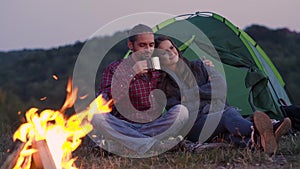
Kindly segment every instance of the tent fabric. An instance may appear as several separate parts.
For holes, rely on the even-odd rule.
[[[246,116],[252,114],[256,110],[266,111],[271,118],[279,119],[283,117],[278,100],[280,98],[284,99],[289,104],[291,104],[285,89],[285,83],[273,63],[257,43],[245,32],[234,25],[229,21],[223,17],[217,14],[208,12],[197,12],[194,14],[181,15],[170,19],[155,26],[153,29],[156,34],[161,34],[166,35],[172,38],[182,51],[184,56],[191,60],[197,59],[202,56],[209,58],[217,65],[221,65],[222,69],[226,78],[228,89],[228,103],[241,109],[241,114]]]

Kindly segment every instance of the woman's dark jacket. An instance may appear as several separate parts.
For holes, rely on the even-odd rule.
[[[218,71],[211,67],[204,65],[202,61],[189,61],[185,60],[188,66],[188,69],[190,69],[195,79],[191,78],[182,80],[181,76],[167,69],[163,69],[167,72],[162,72],[162,78],[157,87],[165,92],[167,99],[166,109],[168,109],[175,105],[180,104],[185,105],[190,111],[197,111],[199,116],[210,112],[215,112],[222,111],[228,107],[226,104],[226,92],[227,94],[226,86],[226,82],[223,77]],[[193,81],[197,84],[191,86],[187,84]],[[187,73],[188,71],[183,72]]]

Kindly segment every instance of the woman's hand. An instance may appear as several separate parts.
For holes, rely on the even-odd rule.
[[[204,65],[212,67],[214,67],[214,65],[212,61],[205,58],[207,57],[203,56],[202,61],[204,64]]]

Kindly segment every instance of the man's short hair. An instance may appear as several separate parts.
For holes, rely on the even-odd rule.
[[[128,40],[131,42],[137,41],[136,40],[137,35],[144,33],[153,33],[152,27],[151,29],[149,26],[143,24],[139,24],[135,26],[129,31],[129,36]]]

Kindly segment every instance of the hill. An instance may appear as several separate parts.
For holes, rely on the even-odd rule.
[[[26,49],[18,51],[0,52],[0,115],[1,117],[0,122],[18,123],[20,117],[17,112],[20,111],[23,113],[32,106],[42,109],[46,108],[59,109],[64,101],[65,97],[65,89],[68,77],[72,76],[73,70],[77,57],[84,45],[84,42],[77,42],[73,44],[50,49]],[[300,97],[300,85],[300,66],[300,54],[297,48],[300,44],[300,34],[284,28],[273,30],[263,26],[253,25],[246,28],[245,31],[258,43],[271,59],[276,66],[286,82],[289,91],[296,104],[300,104],[300,102],[296,99]],[[115,45],[113,50],[105,55],[104,65],[123,56],[119,54],[127,51],[125,40],[123,40]],[[118,32],[111,37],[99,37],[94,39],[94,41],[101,44],[101,47],[96,46],[94,52],[96,56],[99,51],[105,49],[107,44],[115,38],[121,37],[126,32]],[[53,75],[59,79],[54,80]],[[95,86],[98,85],[96,80]],[[99,72],[103,71],[100,68]]]

